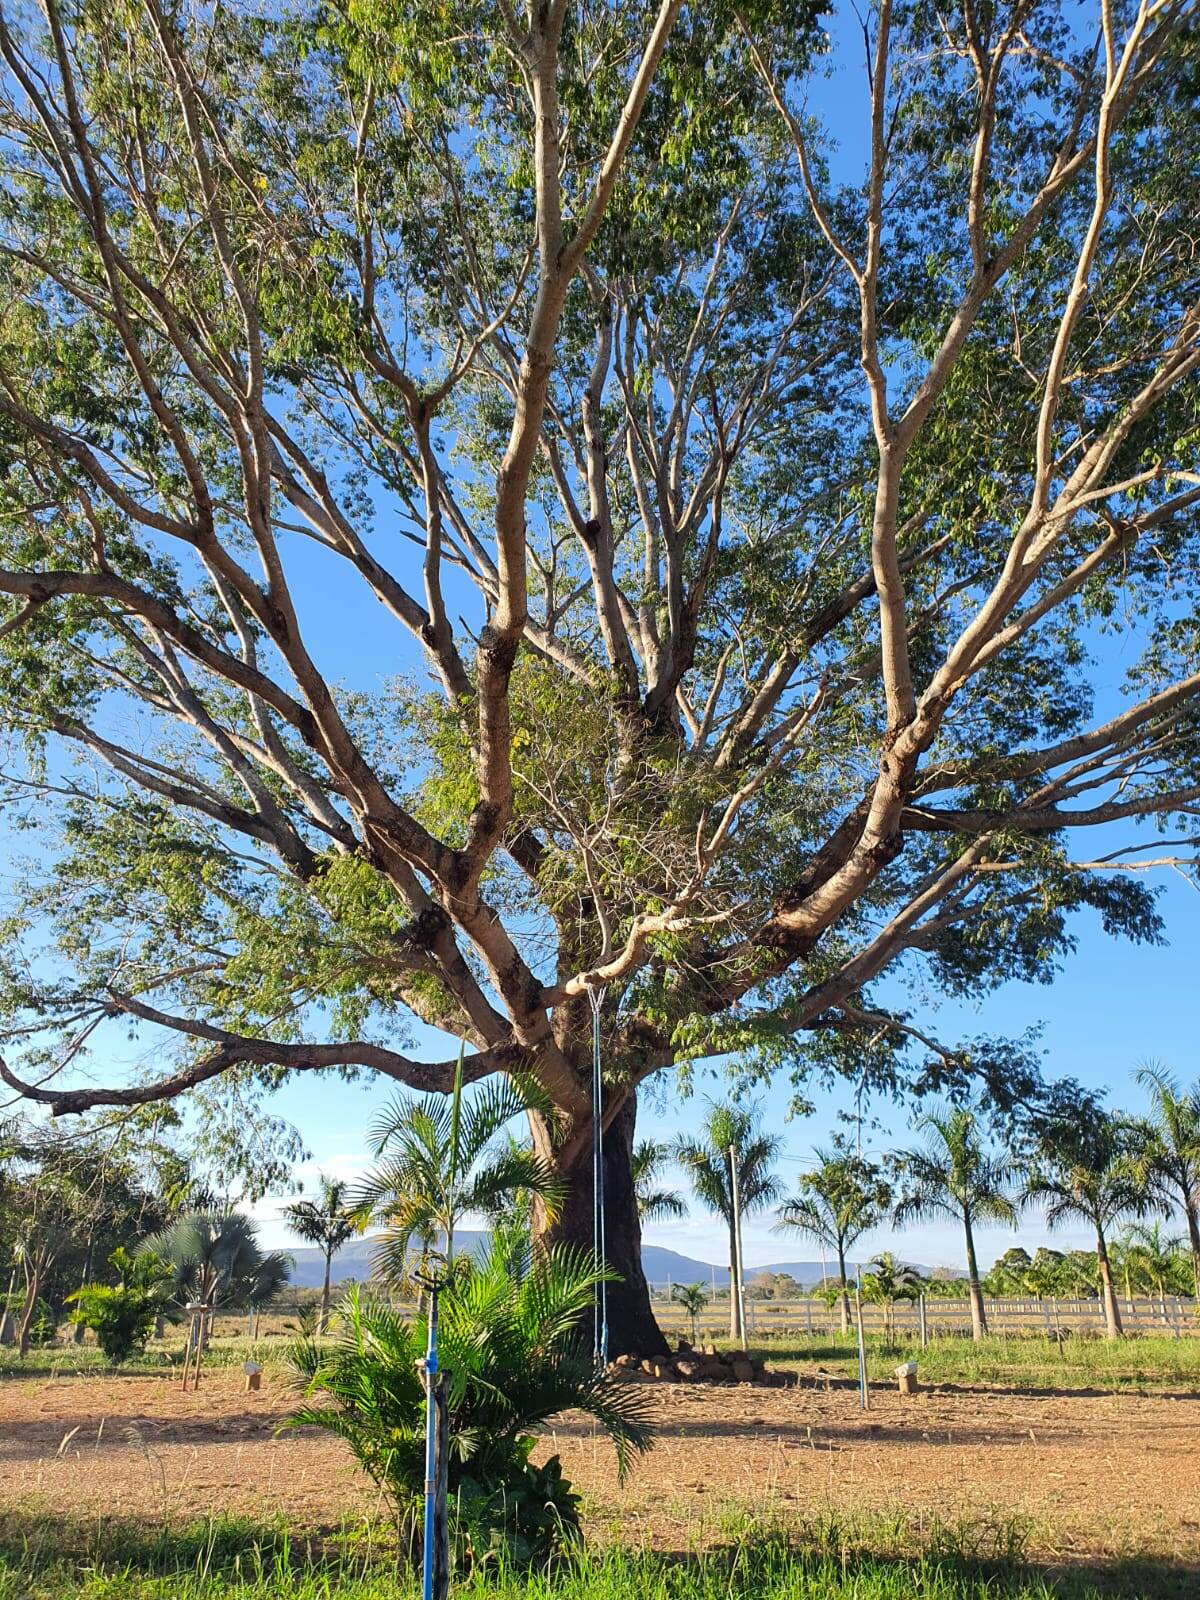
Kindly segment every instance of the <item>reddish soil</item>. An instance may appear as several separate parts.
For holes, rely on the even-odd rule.
[[[870,1414],[862,1415],[855,1390],[648,1385],[659,1424],[658,1446],[618,1487],[610,1449],[585,1421],[566,1417],[547,1439],[585,1496],[592,1533],[678,1549],[727,1535],[739,1508],[789,1520],[903,1510],[919,1527],[971,1519],[980,1527],[1012,1517],[1028,1518],[1033,1551],[1051,1557],[1150,1554],[1200,1560],[1200,1396],[1052,1395],[937,1389],[906,1399],[889,1389],[873,1389]],[[269,1518],[283,1513],[298,1527],[327,1527],[374,1509],[378,1498],[338,1440],[313,1433],[274,1435],[294,1397],[268,1370],[260,1393],[245,1394],[240,1372],[213,1370],[197,1393],[182,1394],[170,1378],[73,1377],[0,1381],[0,1507],[85,1516],[173,1519],[223,1513]]]

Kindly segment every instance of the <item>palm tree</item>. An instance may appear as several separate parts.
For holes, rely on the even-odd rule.
[[[151,1252],[161,1258],[169,1270],[173,1296],[181,1307],[193,1302],[209,1307],[199,1333],[202,1346],[206,1343],[217,1304],[261,1306],[288,1278],[292,1259],[277,1252],[263,1252],[258,1244],[255,1224],[247,1217],[235,1211],[187,1213],[139,1244],[137,1254]]]
[[[698,1320],[709,1301],[709,1297],[699,1282],[689,1285],[674,1284],[671,1291],[671,1298],[681,1304],[689,1315],[691,1323],[692,1344],[696,1345],[698,1338]]]
[[[527,1146],[498,1139],[510,1122],[535,1106],[536,1092],[511,1080],[494,1079],[469,1096],[462,1093],[461,1070],[453,1095],[401,1096],[392,1101],[370,1129],[371,1148],[379,1162],[357,1189],[353,1203],[362,1220],[377,1222],[385,1229],[377,1259],[383,1279],[397,1285],[408,1281],[410,1248],[415,1237],[426,1244],[441,1236],[448,1261],[453,1258],[455,1232],[462,1218],[469,1213],[497,1216],[521,1197],[535,1197],[552,1217],[561,1203],[561,1184],[552,1167]]]
[[[688,1175],[697,1198],[705,1207],[725,1220],[729,1238],[730,1285],[730,1338],[737,1340],[742,1334],[737,1278],[737,1247],[730,1164],[731,1147],[736,1163],[740,1215],[748,1216],[773,1204],[779,1197],[782,1185],[771,1170],[783,1142],[779,1136],[762,1132],[760,1109],[756,1107],[739,1108],[730,1104],[710,1102],[700,1141],[681,1136],[672,1147],[676,1162]]]
[[[631,1162],[634,1193],[639,1217],[642,1222],[684,1218],[687,1214],[687,1206],[682,1197],[674,1190],[657,1185],[663,1168],[668,1164],[671,1154],[670,1146],[664,1142],[644,1139],[633,1147]]]
[[[799,1179],[797,1195],[781,1207],[777,1228],[794,1230],[836,1255],[839,1273],[841,1326],[843,1334],[849,1331],[849,1306],[846,1255],[857,1239],[877,1225],[884,1215],[893,1196],[877,1164],[837,1143],[832,1151],[816,1150],[817,1166]]]
[[[487,1549],[488,1519],[500,1518],[498,1533],[525,1539],[531,1559],[544,1559],[557,1539],[578,1530],[578,1501],[560,1475],[556,1458],[538,1468],[529,1459],[540,1425],[565,1410],[591,1414],[613,1442],[622,1476],[631,1455],[647,1449],[650,1441],[645,1393],[595,1364],[576,1330],[592,1309],[596,1283],[611,1274],[596,1269],[590,1252],[564,1247],[528,1251],[514,1262],[510,1241],[495,1240],[482,1259],[452,1277],[441,1297],[439,1340],[443,1369],[448,1375],[449,1434],[454,1444],[448,1474],[450,1502],[484,1525],[471,1529]],[[304,1339],[293,1349],[292,1360],[305,1382],[306,1403],[284,1426],[321,1426],[342,1438],[394,1507],[402,1533],[413,1536],[425,1483],[424,1328],[352,1288],[341,1305],[333,1345]]]
[[[1150,1093],[1150,1115],[1136,1123],[1138,1173],[1156,1198],[1169,1206],[1181,1205],[1186,1221],[1191,1254],[1196,1299],[1200,1303],[1200,1083],[1187,1092],[1160,1065],[1148,1064],[1137,1070],[1137,1082]]]
[[[980,1136],[975,1114],[967,1107],[955,1107],[920,1118],[916,1126],[929,1134],[924,1147],[903,1152],[896,1159],[904,1189],[893,1213],[897,1225],[937,1217],[951,1217],[963,1227],[974,1340],[979,1341],[988,1332],[975,1246],[974,1230],[979,1224],[996,1223],[1015,1225],[1017,1213],[1011,1192],[1016,1173],[1010,1159],[989,1153]]]
[[[327,1329],[331,1292],[331,1265],[333,1257],[361,1228],[360,1216],[350,1206],[348,1197],[349,1187],[345,1181],[319,1175],[320,1190],[318,1199],[299,1201],[283,1209],[283,1216],[291,1230],[308,1243],[322,1250],[324,1267],[319,1330],[323,1333]]]
[[[259,1320],[262,1309],[281,1292],[288,1282],[294,1269],[294,1258],[286,1253],[277,1251],[264,1254],[257,1267],[245,1283],[244,1296],[249,1308],[252,1338],[257,1339]]]
[[[884,1339],[889,1345],[892,1341],[894,1309],[895,1303],[901,1299],[913,1300],[919,1291],[921,1280],[914,1268],[900,1264],[891,1251],[883,1251],[872,1258],[862,1276],[861,1287],[863,1295],[869,1300],[882,1305],[884,1310]]]
[[[1177,1235],[1163,1238],[1163,1224],[1157,1220],[1152,1223],[1136,1222],[1128,1224],[1123,1231],[1122,1246],[1126,1261],[1141,1269],[1145,1274],[1152,1289],[1157,1292],[1161,1318],[1164,1323],[1170,1325],[1166,1305],[1166,1288],[1184,1243],[1183,1236]]]
[[[1082,1123],[1052,1125],[1043,1130],[1024,1191],[1026,1198],[1043,1206],[1048,1227],[1054,1228],[1072,1219],[1082,1219],[1095,1230],[1096,1260],[1109,1338],[1120,1338],[1123,1332],[1106,1235],[1121,1217],[1144,1214],[1153,1202],[1140,1175],[1134,1147],[1134,1129],[1117,1119],[1101,1115]]]

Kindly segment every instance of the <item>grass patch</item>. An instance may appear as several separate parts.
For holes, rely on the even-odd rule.
[[[857,1524],[830,1517],[789,1528],[746,1521],[726,1547],[706,1553],[662,1554],[617,1547],[591,1552],[548,1573],[478,1575],[454,1587],[455,1600],[1055,1600],[1097,1600],[1118,1595],[1145,1600],[1181,1600],[1196,1593],[1196,1573],[1167,1567],[1117,1566],[1046,1574],[1024,1564],[1024,1532],[1019,1522],[997,1521],[926,1527],[921,1548],[913,1547],[911,1526],[901,1517]],[[364,1524],[328,1531],[319,1537],[296,1538],[285,1529],[226,1519],[167,1529],[0,1513],[0,1600],[372,1600],[418,1600],[417,1575],[399,1568],[386,1531]]]
[[[1200,1389],[1200,1337],[1138,1336],[1115,1341],[1075,1337],[1058,1346],[1039,1335],[996,1335],[978,1342],[957,1335],[932,1338],[924,1351],[917,1340],[902,1338],[887,1346],[877,1334],[867,1338],[868,1374],[873,1381],[891,1380],[896,1364],[917,1359],[923,1382],[978,1385],[1024,1390],[1120,1392],[1131,1389]],[[857,1346],[854,1337],[828,1333],[811,1339],[783,1336],[758,1340],[754,1348],[774,1366],[811,1375],[818,1367],[848,1379],[857,1377]]]

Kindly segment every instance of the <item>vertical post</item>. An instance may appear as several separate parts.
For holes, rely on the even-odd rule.
[[[730,1144],[729,1151],[731,1178],[731,1195],[733,1215],[734,1257],[735,1282],[730,1291],[736,1295],[736,1316],[743,1350],[747,1349],[747,1339],[743,1285],[741,1221],[736,1152],[735,1146]]]
[[[866,1371],[864,1332],[863,1328],[861,1294],[856,1284],[855,1293],[855,1303],[857,1332],[860,1397],[860,1406],[864,1411],[869,1409],[869,1400]]]
[[[812,1306],[811,1299],[805,1299],[806,1329],[808,1337],[811,1338],[813,1334]]]
[[[927,1348],[928,1342],[927,1316],[925,1295],[921,1293],[918,1300],[918,1312],[920,1345],[923,1350]]]
[[[433,1561],[433,1600],[444,1600],[449,1593],[450,1561],[448,1510],[449,1423],[448,1375],[443,1371],[438,1371],[434,1386],[436,1417],[436,1430]]]
[[[426,1392],[425,1506],[423,1552],[423,1600],[445,1600],[448,1593],[448,1532],[446,1494],[448,1458],[448,1423],[444,1387],[438,1367],[438,1299],[441,1283],[435,1274],[422,1281],[428,1291],[428,1331],[424,1373]],[[446,1447],[439,1451],[439,1440],[444,1437]]]

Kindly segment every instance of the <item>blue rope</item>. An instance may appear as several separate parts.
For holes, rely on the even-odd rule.
[[[604,1167],[603,1094],[601,1050],[601,996],[598,990],[589,990],[593,1024],[593,1072],[592,1076],[593,1120],[593,1260],[597,1273],[607,1269]],[[607,1280],[600,1279],[594,1293],[594,1359],[598,1369],[607,1365],[608,1349]]]

